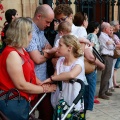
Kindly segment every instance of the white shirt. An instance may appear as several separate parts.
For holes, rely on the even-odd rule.
[[[108,36],[109,35],[103,32],[102,31],[99,37],[100,47],[100,52],[101,54],[113,56],[115,47],[113,44],[109,45],[106,45],[106,42],[110,41],[114,42],[113,39]]]
[[[62,96],[64,99],[68,104],[70,106],[72,105],[73,101],[77,96],[78,95],[81,88],[81,85],[80,84],[76,82],[73,84],[72,84],[68,82],[62,82]],[[58,59],[56,67],[57,73],[58,76],[61,73],[70,71],[76,64],[79,64],[82,68],[82,70],[81,73],[75,78],[82,79],[80,80],[84,81],[84,63],[82,59],[80,58],[77,59],[74,63],[69,66],[67,66],[63,65],[64,59],[66,58],[62,57]],[[58,103],[59,100],[61,96],[60,95],[59,87],[57,87],[57,89],[55,93],[52,93],[51,98],[51,102],[54,108],[55,108]],[[75,109],[78,110],[83,110],[84,108],[84,103],[82,103],[82,105],[80,100],[75,106]]]
[[[79,27],[74,25],[73,23],[72,25],[72,32],[71,30],[72,35],[74,35],[79,38],[87,38],[87,34],[86,30],[83,26],[79,26]],[[56,42],[59,38],[60,40],[60,35],[58,34],[57,33],[54,44],[54,46]]]
[[[77,35],[79,39],[80,38],[87,38],[87,34],[86,30],[83,26],[79,26],[79,27],[74,25],[73,23],[72,28],[72,33],[73,35]]]
[[[58,47],[59,45],[60,38],[63,37],[59,35],[58,40],[57,37],[54,43],[54,47]],[[56,34],[56,36],[57,36],[57,35]]]

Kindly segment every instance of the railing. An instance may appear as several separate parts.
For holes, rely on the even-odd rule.
[[[47,3],[48,4],[52,7],[53,7],[60,4],[68,4],[72,6],[73,5],[75,5],[75,12],[82,11],[86,12],[88,16],[89,20],[89,21],[93,21],[92,20],[100,22],[105,21],[110,22],[110,21],[115,19],[115,9],[116,7],[118,11],[117,16],[117,18],[120,22],[120,0],[43,0],[43,3]]]

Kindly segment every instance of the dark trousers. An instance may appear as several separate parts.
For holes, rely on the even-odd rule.
[[[40,104],[39,104],[37,108],[38,108],[39,114],[39,118],[43,120],[52,120],[53,114],[53,108],[51,104],[51,99],[50,101],[51,97],[51,93],[47,93],[47,94]],[[39,98],[41,98],[43,94],[41,94],[40,93]]]
[[[101,80],[100,85],[99,96],[105,95],[105,92],[107,92],[109,88],[109,80],[111,77],[112,68],[113,62],[113,58],[109,56],[105,55],[107,56],[103,56],[103,57],[105,61],[105,70],[102,71]]]

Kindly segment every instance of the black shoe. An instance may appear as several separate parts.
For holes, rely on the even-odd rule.
[[[106,95],[99,95],[99,98],[109,100],[110,98]]]
[[[110,96],[112,96],[112,93],[108,92],[106,92],[105,95]]]

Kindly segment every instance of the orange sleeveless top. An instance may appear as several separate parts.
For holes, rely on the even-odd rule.
[[[34,70],[34,64],[32,60],[30,58],[28,53],[23,49],[24,53],[24,55],[22,54],[14,48],[9,46],[6,46],[6,47],[2,53],[0,57],[0,89],[6,91],[10,90],[11,88],[15,88],[15,87],[10,77],[9,76],[8,72],[7,74],[6,60],[10,52],[15,51],[17,52],[24,61],[24,64],[22,65],[24,76],[26,81],[31,83],[36,84],[36,78]],[[28,101],[29,99],[33,100],[35,96],[36,95],[26,93],[21,91],[20,92],[21,96],[25,97]]]

